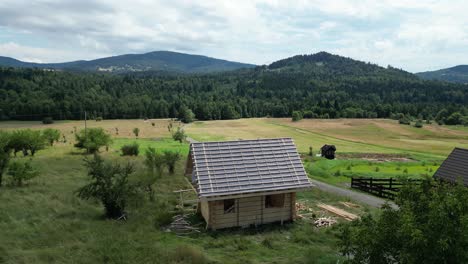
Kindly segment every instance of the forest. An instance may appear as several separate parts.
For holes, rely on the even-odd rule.
[[[410,73],[388,66],[386,68],[322,52],[311,55],[302,55],[275,62],[269,65],[220,73],[194,74],[164,74],[156,72],[117,75],[92,73],[56,71],[37,69],[0,68],[0,120],[41,120],[48,116],[55,120],[74,119],[83,119],[84,110],[88,112],[90,118],[120,119],[129,118],[179,118],[187,108],[194,113],[196,119],[205,120],[233,119],[255,117],[290,117],[294,111],[300,111],[305,118],[389,118],[401,115],[423,119],[431,119],[437,116],[443,121],[455,113],[458,119],[454,123],[464,123],[468,114],[468,85],[422,80]]]

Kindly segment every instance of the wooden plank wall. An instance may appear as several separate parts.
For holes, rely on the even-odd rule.
[[[268,223],[286,221],[292,220],[294,212],[295,193],[285,193],[284,206],[281,208],[265,208],[265,196],[256,196],[236,199],[236,211],[233,213],[224,214],[224,204],[223,200],[209,202],[209,224],[208,226],[213,229],[218,229],[237,226],[246,227],[253,225],[258,225]],[[208,219],[204,214],[204,219]],[[203,211],[203,203],[202,205],[202,213]]]

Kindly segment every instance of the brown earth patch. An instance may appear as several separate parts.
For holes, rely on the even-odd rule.
[[[416,160],[410,158],[402,154],[396,154],[374,153],[343,153],[341,154],[337,154],[337,159],[346,159],[344,160],[353,159],[358,159],[370,161],[375,162],[416,162]]]

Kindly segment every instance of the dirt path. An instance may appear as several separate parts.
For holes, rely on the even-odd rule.
[[[332,185],[319,181],[312,179],[309,180],[316,186],[314,187],[323,191],[335,194],[335,195],[342,196],[369,206],[379,208],[387,201],[383,199],[374,196],[359,192],[339,187]],[[393,207],[397,208],[396,204],[390,201],[387,202]]]

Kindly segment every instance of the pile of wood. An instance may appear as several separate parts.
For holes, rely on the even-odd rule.
[[[349,202],[340,202],[340,203],[349,208],[359,208],[360,206],[356,204]]]
[[[317,227],[328,227],[338,222],[336,220],[330,217],[322,217],[320,218],[319,218],[314,221],[314,225]]]
[[[312,209],[306,206],[305,204],[301,203],[296,203],[295,206],[296,212],[303,211],[307,211],[312,212]]]
[[[321,203],[318,203],[317,205],[318,207],[336,215],[337,215],[349,221],[351,221],[355,220],[359,218],[360,217],[356,215],[348,212],[342,209],[329,205]]]
[[[185,235],[193,233],[198,233],[200,232],[198,228],[191,226],[189,222],[186,220],[184,215],[177,215],[173,217],[173,221],[171,223],[166,229],[167,232],[173,232],[177,234],[178,235]]]

